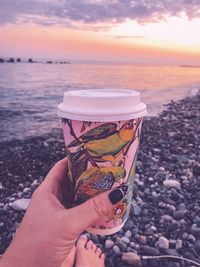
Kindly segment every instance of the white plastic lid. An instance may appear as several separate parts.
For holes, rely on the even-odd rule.
[[[119,121],[131,119],[145,116],[147,114],[146,105],[140,101],[140,93],[136,91],[127,90],[103,89],[102,90],[98,89],[93,89],[89,90],[69,91],[64,93],[63,101],[58,107],[57,115],[63,118],[65,118],[82,121],[97,121],[102,122],[115,121]]]

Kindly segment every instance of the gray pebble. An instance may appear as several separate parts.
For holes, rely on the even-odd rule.
[[[23,191],[23,193],[27,193],[31,191],[30,190],[29,188],[24,188]]]
[[[160,250],[161,249],[168,249],[169,247],[169,240],[163,236],[162,236],[160,237],[159,238],[157,244]]]
[[[138,266],[136,267],[142,266],[141,259],[140,261],[140,256],[137,254],[133,252],[125,252],[127,253],[123,253],[122,256],[122,261],[123,261],[133,266]]]
[[[162,215],[161,218],[162,219],[165,221],[168,221],[169,222],[173,220],[172,216],[168,215]]]
[[[120,242],[119,241],[118,246],[122,252],[125,252],[127,250],[127,246],[126,243],[122,242]]]
[[[120,254],[121,253],[119,247],[116,245],[114,245],[112,249],[115,254]]]
[[[131,230],[134,226],[134,225],[133,221],[129,219],[125,224],[123,228],[126,232],[126,230]]]
[[[163,183],[164,186],[168,188],[175,188],[179,189],[181,186],[180,182],[176,180],[170,179],[169,180],[165,180]]]
[[[140,235],[138,238],[139,243],[143,245],[146,245],[147,243],[147,237],[144,235]]]
[[[196,238],[191,234],[189,234],[187,238],[188,242],[189,241],[195,242],[196,240]]]
[[[113,247],[114,243],[112,240],[106,240],[105,245],[106,250],[107,249],[111,249]]]
[[[179,228],[179,224],[175,222],[173,222],[168,225],[168,230],[169,232],[174,231]]]
[[[136,244],[134,242],[130,242],[130,246],[133,248],[136,248]]]
[[[133,215],[138,216],[140,215],[142,211],[141,207],[136,204],[132,204],[133,211]]]
[[[193,227],[191,228],[191,232],[194,236],[198,236],[199,238],[200,234],[200,227]]]
[[[178,239],[176,241],[176,250],[177,250],[181,249],[183,244],[182,240]]]
[[[127,230],[124,235],[125,237],[130,238],[131,238],[132,234],[130,230]]]
[[[179,211],[175,211],[173,214],[174,219],[179,220],[183,219],[185,215],[185,210],[177,210]]]
[[[145,254],[152,256],[158,256],[159,255],[159,251],[155,248],[148,246],[142,246],[141,249],[144,255]]]
[[[123,236],[122,238],[121,236],[121,241],[127,244],[131,243],[130,242],[129,238],[125,236]]]
[[[12,203],[12,207],[13,209],[18,211],[22,210],[26,210],[27,209],[30,202],[30,199],[26,199],[22,198],[23,199],[19,199],[15,201]]]

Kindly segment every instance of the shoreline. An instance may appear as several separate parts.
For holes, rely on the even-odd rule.
[[[90,235],[94,242],[100,245],[107,254],[106,267],[131,266],[121,260],[121,253],[129,251],[139,255],[166,255],[182,256],[200,262],[200,206],[200,185],[199,181],[200,175],[200,154],[199,150],[200,144],[199,136],[200,132],[200,93],[194,96],[185,98],[175,102],[171,101],[158,116],[145,118],[143,125],[141,141],[138,156],[132,205],[130,216],[123,229],[110,237]],[[65,156],[65,151],[62,130],[56,128],[50,133],[37,137],[1,142],[0,147],[1,151],[0,158],[0,233],[1,237],[0,244],[0,255],[4,252],[11,240],[16,227],[24,215],[24,211],[17,211],[12,208],[12,204],[16,199],[25,198],[30,198],[32,193],[41,182],[55,162]],[[142,266],[171,266],[167,260],[142,260]],[[166,180],[176,180],[176,184],[162,183]],[[176,262],[176,267],[188,265],[184,263]]]

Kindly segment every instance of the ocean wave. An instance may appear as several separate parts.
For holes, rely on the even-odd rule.
[[[5,118],[12,117],[21,116],[22,114],[23,113],[19,110],[15,110],[3,109],[1,107],[0,112],[0,118],[4,118],[7,117]]]
[[[17,117],[21,117],[19,116],[23,117],[24,115],[28,115],[35,114],[39,113],[39,110],[27,110],[29,109],[25,110],[24,109],[20,110],[10,109],[5,108],[1,108],[0,111],[0,119],[8,118],[9,116],[10,118]]]

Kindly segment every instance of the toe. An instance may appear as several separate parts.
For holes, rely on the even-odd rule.
[[[89,240],[86,245],[87,250],[88,249],[91,249],[94,243],[90,240]]]
[[[92,248],[91,248],[94,253],[96,252],[97,248],[97,247],[93,242]]]
[[[101,249],[99,248],[97,248],[96,253],[96,254],[99,258],[102,253]]]
[[[87,242],[87,236],[85,235],[81,235],[78,240],[76,244],[76,247],[79,248],[84,248]]]
[[[100,256],[100,260],[104,261],[105,259],[105,254],[103,252]]]

